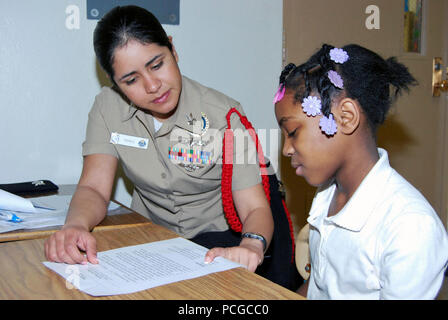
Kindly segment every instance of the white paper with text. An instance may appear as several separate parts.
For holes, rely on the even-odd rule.
[[[127,294],[178,281],[200,277],[212,273],[223,271],[243,266],[218,256],[209,264],[204,264],[204,258],[208,249],[180,237],[172,239],[119,248],[98,253],[99,264],[71,265],[61,263],[43,262],[45,266],[54,271],[66,279],[67,288],[74,287],[92,296],[101,296]]]

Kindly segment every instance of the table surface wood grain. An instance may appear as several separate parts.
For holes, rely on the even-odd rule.
[[[93,297],[67,285],[65,279],[44,266],[42,262],[46,260],[44,253],[44,239],[19,241],[0,243],[0,269],[2,273],[0,280],[0,299],[14,300],[18,299],[25,300],[31,299],[46,300],[90,300],[113,299],[158,299],[181,300],[233,300],[237,299],[264,300],[303,300],[303,297],[262,277],[243,268],[237,268],[196,278],[173,283],[130,294],[99,297]],[[177,237],[178,235],[167,229],[149,222],[142,225],[116,229],[103,229],[93,233],[97,241],[97,251],[103,251],[125,246],[134,245]]]
[[[44,253],[44,242],[47,237],[61,228],[61,226],[39,229],[18,230],[0,234],[0,269],[2,273],[0,280],[0,299],[17,300],[75,300],[158,299],[181,300],[240,300],[244,299],[257,300],[303,300],[303,297],[264,278],[243,268],[237,268],[196,278],[173,283],[130,294],[99,297],[94,297],[84,293],[66,284],[65,279],[44,266],[42,262],[46,260]],[[152,223],[146,218],[123,205],[113,215],[109,215],[97,226],[92,230],[97,242],[97,251],[103,251],[133,245],[174,238],[177,234],[165,228]],[[76,185],[62,185],[56,194],[64,195],[73,194]]]

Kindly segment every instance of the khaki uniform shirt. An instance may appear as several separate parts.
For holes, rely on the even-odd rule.
[[[211,231],[226,231],[229,227],[223,212],[221,197],[222,147],[223,134],[227,126],[226,115],[232,107],[237,108],[240,113],[244,115],[239,103],[217,91],[206,87],[186,77],[182,77],[182,89],[177,109],[171,117],[163,122],[162,126],[156,133],[154,127],[154,119],[149,113],[130,105],[113,89],[106,87],[98,94],[89,115],[86,137],[83,147],[83,155],[98,154],[108,154],[119,158],[126,176],[135,184],[131,207],[154,222],[166,227],[187,238],[191,238],[200,233]],[[232,190],[239,190],[251,187],[261,182],[260,172],[256,159],[255,147],[251,140],[246,137],[243,144],[240,134],[246,132],[238,117],[234,112],[231,118],[231,124],[235,134],[235,139]]]

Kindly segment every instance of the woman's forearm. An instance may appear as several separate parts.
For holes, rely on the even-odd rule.
[[[72,226],[80,227],[89,231],[103,220],[107,212],[107,201],[100,194],[92,188],[87,186],[79,185],[78,186],[75,193],[72,198],[64,227],[65,228]]]

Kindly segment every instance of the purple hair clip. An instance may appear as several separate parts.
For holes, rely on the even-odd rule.
[[[330,136],[335,134],[337,131],[337,125],[332,114],[330,114],[329,117],[324,116],[320,119],[319,124],[320,127],[325,134]]]
[[[338,48],[334,48],[329,51],[330,56],[331,60],[337,63],[343,64],[344,63],[349,59],[349,57],[346,51],[342,49]]]
[[[286,87],[282,84],[280,84],[278,89],[275,95],[273,103],[275,104],[283,99],[285,92]]]
[[[329,51],[330,59],[336,63],[342,64],[346,62],[349,58],[349,57],[346,51],[342,49],[338,48],[334,48]],[[338,88],[343,89],[343,80],[339,74],[335,71],[331,69],[328,73],[328,77],[334,86]]]
[[[304,112],[309,116],[315,116],[321,114],[321,100],[318,98],[314,96],[307,96],[302,102],[302,107]]]
[[[339,74],[335,71],[334,70],[330,70],[328,73],[328,77],[331,82],[334,86],[338,88],[343,89],[343,80]]]
[[[320,115],[321,113],[322,101],[317,97],[313,96],[309,96],[304,98],[302,102],[302,107],[304,112],[309,116],[313,116]],[[329,117],[324,116],[320,119],[319,124],[320,127],[325,134],[330,136],[335,134],[337,131],[337,125],[332,114],[330,114]]]

